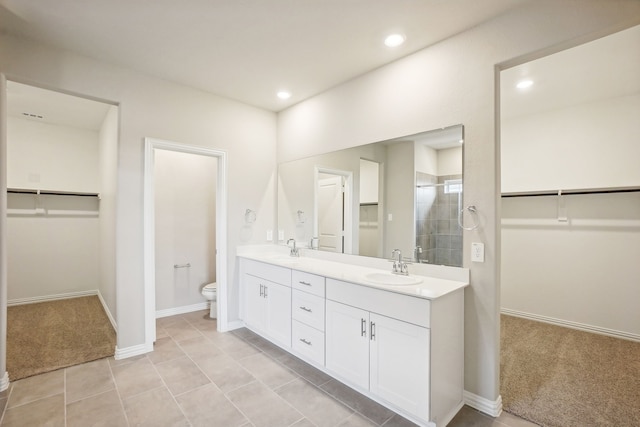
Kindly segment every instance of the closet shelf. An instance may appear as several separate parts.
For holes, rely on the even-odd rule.
[[[502,193],[501,198],[525,197],[550,196],[569,195],[599,194],[619,193],[640,192],[640,187],[613,187],[609,188],[603,188],[581,189],[566,190],[548,191],[550,190],[542,191],[516,192]]]
[[[100,198],[100,193],[88,192],[73,192],[67,191],[47,190],[31,189],[11,188],[7,188],[7,193],[14,194],[25,194],[48,195],[76,196],[79,197],[93,197]]]

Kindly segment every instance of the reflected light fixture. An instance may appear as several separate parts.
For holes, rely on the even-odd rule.
[[[522,80],[517,83],[516,86],[519,89],[526,89],[532,86],[533,85],[533,81],[528,79],[524,80]]]
[[[277,97],[284,100],[288,99],[291,97],[291,93],[287,91],[280,91],[277,93]]]
[[[395,47],[399,46],[403,44],[405,40],[405,36],[401,34],[391,34],[385,38],[384,44],[388,47]]]

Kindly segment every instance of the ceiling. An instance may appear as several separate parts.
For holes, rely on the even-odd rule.
[[[202,0],[0,0],[0,32],[34,40],[88,56],[273,111],[278,111],[353,78],[473,27],[529,0]],[[382,40],[393,31],[406,35],[406,43],[396,48],[385,47]],[[276,92],[287,89],[293,95],[287,100],[277,99]]]

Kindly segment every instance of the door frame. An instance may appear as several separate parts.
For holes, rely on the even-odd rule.
[[[343,233],[344,237],[343,244],[343,253],[350,254],[353,252],[353,236],[354,232],[353,225],[353,172],[329,168],[315,165],[314,170],[314,213],[313,236],[318,236],[318,186],[319,176],[321,173],[337,175],[344,177],[344,204],[343,208],[344,214],[344,218]]]
[[[144,228],[144,295],[145,317],[145,348],[152,348],[156,338],[155,261],[155,186],[154,178],[155,164],[155,150],[163,150],[213,157],[218,159],[216,190],[216,255],[217,307],[217,330],[222,331],[228,330],[228,301],[227,242],[227,153],[221,150],[187,145],[165,140],[146,137],[144,143],[144,206],[143,210]]]

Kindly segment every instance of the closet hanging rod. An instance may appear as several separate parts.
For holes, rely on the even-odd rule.
[[[612,188],[590,189],[567,190],[551,191],[530,192],[512,193],[504,193],[500,196],[503,198],[526,197],[548,196],[569,195],[603,194],[620,193],[640,192],[640,187],[622,187],[620,188]]]
[[[90,197],[98,197],[99,199],[100,193],[78,192],[57,191],[51,190],[24,189],[12,188],[8,188],[6,193],[17,194],[24,194],[57,195],[67,196]]]

